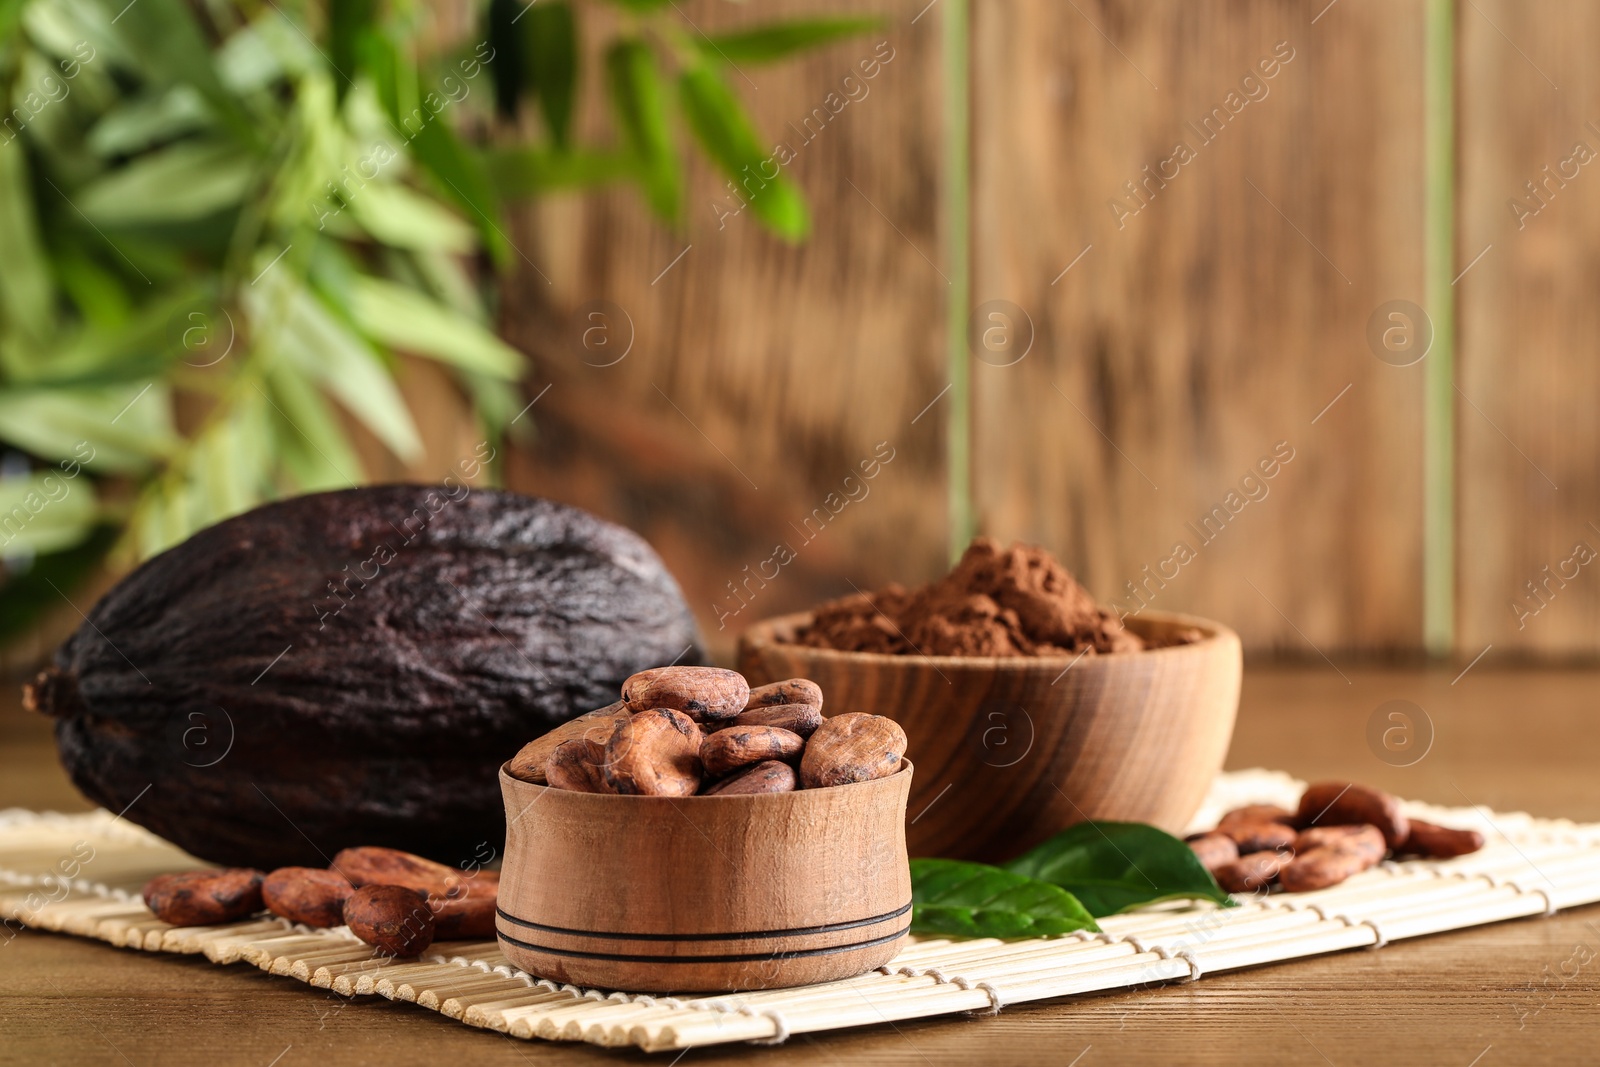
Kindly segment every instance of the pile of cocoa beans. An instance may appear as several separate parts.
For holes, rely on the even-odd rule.
[[[1251,805],[1226,813],[1215,830],[1190,836],[1189,845],[1225,891],[1236,893],[1263,892],[1275,886],[1289,893],[1328,888],[1383,861],[1388,855],[1447,858],[1475,852],[1485,844],[1478,831],[1451,829],[1405,816],[1397,798],[1378,789],[1341,781],[1326,781],[1308,785],[1295,812],[1270,805]]]
[[[469,873],[402,851],[380,847],[356,847],[338,852],[329,868],[287,867],[268,872],[245,868],[199,870],[159,875],[144,886],[143,899],[159,919],[176,926],[209,926],[239,921],[264,909],[284,919],[312,927],[348,926],[355,936],[389,956],[416,956],[437,940],[485,939],[495,936],[494,916],[500,874],[479,868]]]
[[[898,723],[881,716],[851,712],[823,719],[821,687],[808,679],[793,679],[753,688],[739,672],[711,667],[671,666],[643,671],[626,679],[619,702],[583,715],[529,743],[507,764],[507,773],[520,780],[580,792],[673,797],[775,793],[864,782],[894,774],[905,755],[906,737]]]

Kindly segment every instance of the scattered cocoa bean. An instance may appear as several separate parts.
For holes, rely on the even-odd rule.
[[[1353,848],[1334,846],[1322,846],[1298,855],[1279,872],[1279,881],[1286,892],[1302,892],[1331,887],[1375,865],[1379,861],[1366,852]]]
[[[508,764],[506,770],[511,777],[537,784],[546,784],[545,767],[550,756],[559,745],[568,740],[585,738],[604,744],[616,726],[632,714],[622,700],[607,707],[589,712],[559,726],[524,746]]]
[[[606,749],[604,743],[584,738],[576,738],[562,743],[553,751],[546,763],[545,775],[548,786],[573,791],[591,793],[614,793],[603,772]]]
[[[688,715],[675,709],[661,708],[637,713],[617,728],[605,746],[603,769],[605,778],[617,793],[629,795],[691,796],[698,791],[704,770],[699,753],[705,735]]]
[[[1298,832],[1293,827],[1282,823],[1248,822],[1237,821],[1230,824],[1219,825],[1217,832],[1230,838],[1236,843],[1241,854],[1245,854],[1282,849],[1293,846]]]
[[[789,792],[797,788],[796,772],[789,764],[777,761],[766,761],[742,769],[704,788],[701,795],[742,795]]]
[[[450,895],[467,876],[463,871],[401,850],[375,846],[346,848],[333,856],[331,867],[357,888],[373,884],[402,886],[437,896]],[[487,879],[498,885],[499,873],[490,871],[481,871],[471,876],[474,880]]]
[[[241,868],[178,872],[156,876],[146,883],[142,893],[145,903],[160,920],[175,926],[201,926],[222,924],[235,921],[261,910],[263,905],[261,888],[264,876],[260,870]]]
[[[818,788],[873,780],[896,773],[903,759],[907,743],[905,733],[898,723],[886,717],[861,713],[846,713],[825,720],[807,741],[800,768],[800,777],[805,788]]]
[[[1233,838],[1215,831],[1196,835],[1186,842],[1206,869],[1212,871],[1225,864],[1234,862],[1240,858],[1240,851]]]
[[[823,703],[823,694],[819,685],[810,679],[794,678],[757,687],[750,690],[746,706],[747,710],[761,707],[797,704],[808,705],[820,710]]]
[[[1266,823],[1291,824],[1295,823],[1295,813],[1274,805],[1256,804],[1245,806],[1231,810],[1222,816],[1218,824],[1219,828],[1241,823],[1248,824]]]
[[[1484,837],[1479,831],[1468,829],[1452,829],[1414,818],[1410,822],[1410,833],[1397,851],[1435,859],[1448,858],[1468,854],[1481,849],[1484,844]]]
[[[1300,832],[1295,839],[1295,851],[1302,854],[1321,848],[1333,848],[1353,851],[1363,856],[1371,865],[1380,862],[1385,856],[1387,848],[1382,832],[1370,823],[1361,825],[1314,827]]]
[[[769,760],[787,761],[799,757],[806,746],[805,739],[790,731],[772,726],[733,727],[707,736],[700,752],[706,776],[719,778],[738,768]]]
[[[343,924],[343,904],[355,889],[347,879],[336,871],[303,867],[287,867],[275,870],[266,875],[261,886],[262,899],[266,908],[274,914],[290,921],[318,928],[334,927]]]
[[[1295,856],[1289,852],[1263,851],[1240,856],[1236,861],[1222,864],[1212,872],[1221,888],[1231,893],[1243,893],[1254,892],[1274,882]]]
[[[390,956],[415,956],[426,950],[434,940],[436,924],[426,893],[399,885],[366,885],[356,890],[346,901],[343,910],[344,922],[358,938]]]
[[[697,722],[712,722],[734,718],[745,708],[750,692],[747,680],[736,671],[717,668],[692,666],[673,666],[652,669],[636,673],[627,679],[622,688],[622,695],[629,709],[635,713],[658,709],[668,709],[682,712]]]
[[[442,898],[430,896],[428,901],[435,923],[434,937],[436,941],[495,938],[495,917],[498,883],[473,878],[463,882],[457,895]]]
[[[727,724],[717,724],[716,729],[720,731],[743,726],[770,726],[787,730],[807,739],[823,721],[820,709],[814,705],[803,703],[792,703],[759,707],[751,706]]]
[[[1302,828],[1315,826],[1370,824],[1379,828],[1390,848],[1398,846],[1409,835],[1409,821],[1401,810],[1398,799],[1378,789],[1340,781],[1328,781],[1309,785],[1301,798],[1295,823]]]

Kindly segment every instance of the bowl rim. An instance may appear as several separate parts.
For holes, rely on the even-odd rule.
[[[706,795],[694,795],[683,797],[643,796],[628,796],[612,793],[591,793],[560,789],[548,785],[528,781],[509,775],[507,768],[512,761],[508,759],[500,765],[498,773],[503,789],[510,783],[540,792],[551,791],[576,797],[590,797],[610,801],[720,801],[727,802],[748,801],[759,802],[772,798],[790,797],[800,794],[819,794],[825,789],[797,789],[774,793]],[[828,790],[874,787],[880,787],[903,776],[910,776],[914,770],[914,763],[903,755],[900,764],[893,773],[879,778],[824,788]]]
[[[1217,621],[1177,612],[1150,611],[1127,617],[1130,629],[1142,628],[1148,623],[1163,623],[1200,629],[1204,635],[1199,641],[1136,651],[1070,656],[1012,656],[1008,657],[931,655],[849,651],[775,641],[771,635],[777,627],[795,624],[813,617],[814,611],[807,610],[769,617],[756,621],[739,634],[738,647],[741,658],[747,650],[755,652],[768,647],[779,647],[823,661],[835,661],[906,669],[917,666],[1009,672],[1028,671],[1041,666],[1073,665],[1086,658],[1094,665],[1124,663],[1152,656],[1188,656],[1213,653],[1228,645],[1240,648],[1240,639],[1233,629]]]

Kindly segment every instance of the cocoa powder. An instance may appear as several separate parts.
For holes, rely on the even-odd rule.
[[[798,644],[846,651],[979,657],[1054,656],[1139,651],[1148,643],[1124,627],[1116,612],[1099,604],[1045,549],[1017,544],[1005,549],[991,538],[977,538],[949,575],[911,592],[897,585],[824,603],[813,614],[813,622],[795,635]],[[1190,643],[1201,635],[1185,631],[1166,643]]]

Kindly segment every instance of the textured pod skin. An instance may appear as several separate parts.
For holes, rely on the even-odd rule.
[[[26,704],[54,717],[61,758],[76,786],[95,802],[118,812],[156,783],[125,815],[201,858],[233,865],[319,865],[338,848],[359,844],[389,845],[453,861],[503,836],[504,816],[495,768],[530,737],[610,700],[628,676],[691,648],[683,663],[699,659],[699,635],[679,589],[654,552],[637,535],[565,504],[457,485],[381,486],[319,494],[272,504],[212,526],[141,566],[103,597],[26,693]]]

